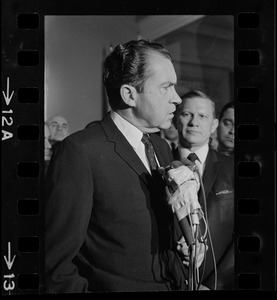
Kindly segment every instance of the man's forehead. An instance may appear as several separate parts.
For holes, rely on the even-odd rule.
[[[234,108],[228,108],[224,113],[225,118],[227,115],[228,117],[233,116],[234,118]]]
[[[210,100],[205,98],[199,97],[195,97],[193,98],[185,99],[183,103],[183,108],[190,107],[202,108],[206,109],[207,108],[213,110],[213,102]]]
[[[152,74],[154,76],[155,76],[159,77],[161,81],[165,82],[176,83],[176,75],[174,67],[170,59],[158,53],[153,53],[148,56],[149,70]]]
[[[68,123],[66,119],[60,116],[54,116],[56,117],[52,117],[50,120],[50,124],[55,123],[64,123],[68,124]]]

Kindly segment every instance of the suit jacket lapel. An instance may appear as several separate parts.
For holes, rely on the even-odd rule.
[[[171,163],[173,159],[173,157],[172,156],[169,162],[169,157],[165,157],[165,151],[164,147],[160,148],[162,147],[157,143],[155,138],[155,134],[151,134],[150,137],[151,137],[151,141],[153,145],[155,152],[156,155],[158,160],[161,167],[165,167]],[[170,156],[170,151],[168,153]]]
[[[117,154],[144,180],[147,185],[148,181],[149,174],[147,170],[142,162],[127,140],[124,136],[118,129],[108,114],[104,118],[102,123],[102,127],[107,137],[108,141],[115,144],[115,148],[114,149]]]
[[[206,198],[207,198],[210,192],[214,182],[217,175],[218,169],[218,160],[215,153],[212,151],[210,149],[207,156],[205,170],[203,176],[203,183],[205,191]],[[202,198],[201,195],[200,198]]]

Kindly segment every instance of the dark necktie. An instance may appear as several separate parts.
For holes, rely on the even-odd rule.
[[[194,163],[198,158],[198,156],[194,153],[190,153],[187,158]]]
[[[179,154],[178,147],[173,143],[171,143],[171,149],[173,150],[171,150],[173,157],[174,160],[179,160]]]
[[[157,163],[155,158],[154,149],[149,137],[148,136],[147,134],[143,134],[142,141],[144,143],[145,147],[146,156],[147,156],[150,166],[151,171],[157,169]]]

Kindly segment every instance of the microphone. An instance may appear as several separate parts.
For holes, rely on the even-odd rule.
[[[197,194],[199,187],[197,180],[194,174],[196,168],[195,164],[187,159],[179,161],[173,161],[169,166],[165,168],[164,172],[168,187],[172,195],[168,203],[175,214],[177,218],[183,235],[188,246],[192,245],[194,241],[192,229],[192,225],[189,221],[189,216],[196,215],[196,211],[201,208],[197,200]],[[193,217],[193,221],[197,223],[198,215]],[[179,189],[178,193],[174,194],[177,189]]]
[[[184,165],[180,162],[182,161],[173,161],[170,165],[163,169],[163,175],[165,178],[168,186],[172,194],[173,193],[174,193],[176,189],[177,191],[178,185],[169,174],[168,172],[172,169],[176,169]]]
[[[193,245],[194,241],[192,230],[191,226],[188,220],[188,216],[186,216],[181,219],[182,220],[178,220],[179,224],[180,227],[183,235],[185,239],[187,245],[189,246]]]

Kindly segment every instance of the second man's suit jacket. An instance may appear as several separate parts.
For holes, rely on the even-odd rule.
[[[159,177],[152,178],[143,164],[131,146],[107,114],[102,121],[86,129],[73,134],[61,142],[53,154],[46,177],[45,192],[45,211],[46,215],[45,224],[45,275],[46,293],[77,293],[97,291],[144,291],[178,289],[184,284],[183,266],[176,252],[176,243],[173,225],[173,217],[165,198],[164,181]],[[170,149],[165,141],[155,134],[150,134],[159,163],[164,167],[170,164],[172,160]]]
[[[202,178],[206,200],[207,216],[212,246],[209,237],[207,234],[208,248],[206,260],[201,266],[199,274],[202,274],[204,265],[204,274],[202,283],[212,289],[214,289],[215,269],[213,260],[212,249],[213,248],[216,262],[217,278],[217,283],[216,288],[219,290],[223,289],[227,290],[234,289],[234,202],[234,165],[233,158],[224,155],[210,148],[207,155],[205,169]],[[198,197],[202,210],[205,212],[204,198],[202,189],[200,189]],[[179,159],[179,154],[174,158]]]

